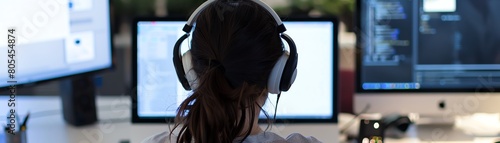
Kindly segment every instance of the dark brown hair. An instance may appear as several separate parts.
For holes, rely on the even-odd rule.
[[[250,1],[231,2],[223,1],[216,1],[209,5],[198,17],[191,43],[191,48],[193,69],[198,75],[198,86],[188,98],[181,103],[177,113],[175,127],[170,131],[172,132],[179,127],[180,131],[177,139],[178,143],[194,142],[211,143],[224,143],[233,142],[237,137],[244,135],[241,142],[250,134],[255,118],[256,109],[262,109],[256,102],[263,96],[267,97],[267,88],[268,77],[274,65],[283,52],[283,48],[275,20],[262,6]],[[244,128],[245,124],[248,128]]]

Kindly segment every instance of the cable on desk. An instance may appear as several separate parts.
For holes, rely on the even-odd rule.
[[[370,104],[367,104],[360,113],[356,114],[355,115],[345,126],[340,128],[340,134],[344,134],[351,125],[352,127],[352,124],[356,121],[357,117],[361,115],[362,114],[366,113],[370,108]]]

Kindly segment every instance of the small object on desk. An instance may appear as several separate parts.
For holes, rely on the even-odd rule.
[[[118,143],[130,143],[130,140],[122,140]]]
[[[26,129],[27,121],[29,118],[29,111],[28,113],[21,124],[19,119],[20,118],[22,118],[16,114],[15,120],[16,120],[15,126],[16,126],[13,131],[10,127],[10,125],[5,127],[4,126],[4,131],[5,131],[3,135],[1,135],[2,137],[0,143],[27,143],[27,137],[26,133],[27,133]]]
[[[3,137],[5,137],[5,139],[2,139],[6,142],[4,143],[27,143],[27,139],[26,132],[27,134],[26,130],[22,131],[17,131],[13,133],[15,134],[5,133],[4,133]]]
[[[359,132],[358,135],[358,143],[371,143],[372,141],[375,142],[379,143],[384,140],[384,126],[383,126],[381,121],[379,120],[373,120],[365,119],[361,119]]]
[[[29,111],[24,119],[22,124],[21,125],[20,130],[22,131],[26,130],[27,119],[28,120],[30,115]]]

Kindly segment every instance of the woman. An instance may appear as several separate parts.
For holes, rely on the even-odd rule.
[[[305,137],[299,134],[293,134],[284,139],[275,133],[263,131],[258,125],[258,117],[268,95],[268,79],[273,68],[285,52],[280,36],[278,25],[270,13],[262,6],[252,1],[246,1],[230,2],[226,0],[213,2],[204,9],[198,16],[191,43],[190,53],[192,69],[196,74],[196,88],[190,96],[180,105],[176,119],[175,127],[169,132],[160,133],[144,141],[148,142],[207,143],[250,142],[320,142],[312,137]]]

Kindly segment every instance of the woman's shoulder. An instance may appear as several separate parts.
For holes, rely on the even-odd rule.
[[[153,135],[143,140],[141,143],[174,143],[176,140],[176,136],[172,135],[172,137],[170,133],[171,132],[166,131],[159,133],[160,134]]]
[[[275,133],[271,132],[264,132],[259,134],[250,136],[245,139],[244,143],[321,143],[320,141],[315,138],[311,136],[309,136],[307,137],[301,134],[297,133],[294,133],[287,136],[289,137],[284,138]]]
[[[286,140],[288,141],[286,142],[292,143],[296,143],[294,142],[301,143],[320,143],[322,142],[317,139],[311,136],[305,136],[301,134],[297,133],[293,133],[288,136]]]
[[[311,136],[305,136],[301,134],[297,133],[294,133],[287,136],[289,137],[284,138],[275,133],[271,132],[261,132],[263,133],[248,136],[243,143],[321,143],[319,140]],[[153,135],[143,140],[142,143],[175,143],[176,139],[176,136],[174,135],[171,136],[170,132],[166,131],[160,133],[159,134]],[[235,140],[234,142],[240,142],[239,140]]]

